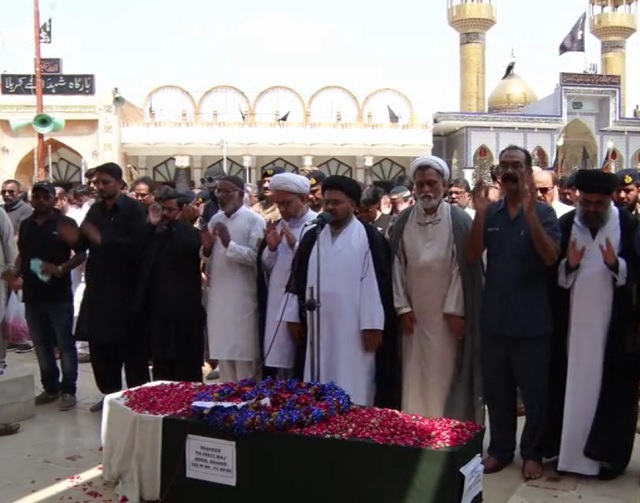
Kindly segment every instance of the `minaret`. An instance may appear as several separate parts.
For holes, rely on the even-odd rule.
[[[610,75],[619,75],[621,79],[621,110],[623,117],[626,113],[626,40],[636,32],[637,26],[637,14],[638,0],[590,0],[590,28],[593,35],[601,41],[601,66],[600,73]]]
[[[485,55],[486,51],[485,46],[486,32],[496,24],[497,18],[497,9],[495,5],[495,0],[448,0],[448,19],[450,26],[456,30],[460,35],[460,112],[485,112],[485,84],[486,72]]]

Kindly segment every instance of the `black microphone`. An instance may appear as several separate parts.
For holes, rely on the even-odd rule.
[[[327,224],[332,222],[333,220],[333,216],[327,212],[322,212],[314,219],[306,223],[307,226],[316,225],[321,228],[325,226]]]

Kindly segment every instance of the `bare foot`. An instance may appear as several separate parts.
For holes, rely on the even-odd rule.
[[[532,460],[526,460],[523,464],[522,473],[525,480],[536,480],[542,477],[544,469],[542,463]]]
[[[490,474],[499,472],[503,470],[507,466],[512,462],[510,461],[503,461],[491,456],[487,456],[483,461],[484,469],[484,474]]]

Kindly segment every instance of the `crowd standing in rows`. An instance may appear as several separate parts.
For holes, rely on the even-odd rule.
[[[21,291],[43,388],[35,403],[59,402],[61,411],[74,408],[79,363],[90,361],[97,387],[105,395],[122,390],[122,370],[129,388],[154,380],[201,381],[203,359],[213,368],[206,378],[227,381],[265,377],[311,379],[311,330],[316,327],[308,315],[308,292],[313,289],[319,299],[319,379],[343,386],[356,404],[388,407],[426,416],[483,421],[487,408],[491,441],[484,462],[486,474],[500,471],[514,460],[519,395],[526,418],[520,446],[524,479],[540,478],[544,459],[555,459],[557,470],[609,479],[622,474],[629,463],[636,429],[640,372],[636,305],[639,263],[637,227],[639,175],[636,171],[579,170],[562,180],[553,171],[534,169],[529,151],[514,145],[502,151],[489,183],[452,179],[448,163],[435,156],[418,157],[392,187],[364,186],[351,178],[314,171],[303,176],[272,167],[263,171],[259,187],[224,173],[206,173],[200,189],[182,193],[141,177],[127,190],[120,167],[110,162],[87,171],[87,185],[69,191],[42,181],[32,186],[29,206],[18,182],[10,179],[1,186],[6,209],[0,212],[0,257],[4,265],[2,276],[11,291]],[[14,433],[20,425],[0,425],[0,434]],[[30,351],[26,341],[8,349]],[[1,289],[0,304],[6,305],[6,290]],[[5,365],[5,353],[0,346],[0,367]],[[102,400],[90,410],[102,409]]]

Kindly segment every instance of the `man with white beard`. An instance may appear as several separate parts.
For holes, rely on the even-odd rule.
[[[561,258],[558,269],[560,291],[554,305],[557,310],[554,355],[551,378],[552,405],[549,432],[553,448],[548,457],[559,453],[558,470],[606,479],[611,479],[621,474],[629,463],[634,441],[637,411],[637,394],[640,368],[638,360],[634,295],[636,286],[635,271],[637,256],[633,246],[638,220],[627,212],[612,205],[612,196],[619,184],[615,174],[599,170],[580,170],[576,173],[575,184],[578,191],[575,210],[560,219],[561,239]]]
[[[415,184],[416,204],[400,214],[390,234],[394,260],[393,269],[394,302],[403,334],[402,343],[402,411],[427,417],[445,417],[482,422],[484,413],[482,400],[478,327],[482,273],[479,261],[472,265],[466,263],[465,249],[473,221],[463,208],[444,201],[450,174],[449,168],[444,160],[433,155],[416,158],[410,165],[410,173]]]
[[[278,209],[282,218],[278,223],[267,223],[267,232],[259,258],[259,281],[260,272],[264,271],[264,276],[268,276],[268,292],[266,302],[261,302],[261,312],[264,316],[263,343],[263,356],[266,366],[277,370],[277,377],[284,379],[291,378],[293,374],[295,355],[295,345],[287,330],[287,323],[283,320],[286,298],[293,302],[284,292],[290,276],[292,263],[297,244],[305,228],[305,225],[316,217],[317,213],[309,209],[309,193],[311,186],[310,181],[304,176],[291,173],[283,173],[273,176],[270,186],[273,202]]]

